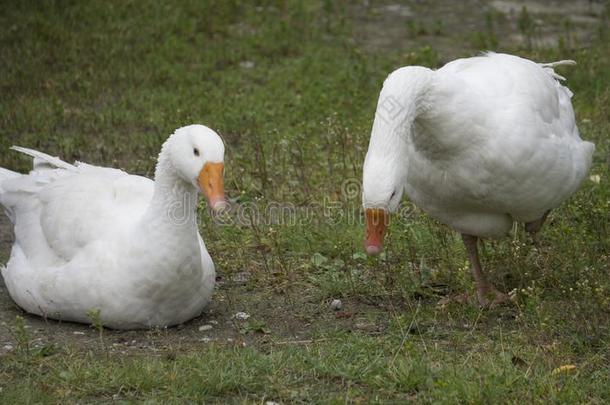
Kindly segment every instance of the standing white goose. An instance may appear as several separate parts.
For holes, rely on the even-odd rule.
[[[191,125],[177,130],[163,145],[156,168],[154,181],[118,170],[79,163],[72,165],[39,152],[19,147],[13,148],[34,157],[34,168],[29,174],[23,175],[0,168],[0,200],[14,226],[15,240],[8,265],[0,270],[10,294],[18,305],[28,312],[50,318],[91,324],[91,311],[99,311],[99,318],[105,326],[120,329],[146,328],[179,324],[199,315],[210,300],[215,282],[214,265],[198,232],[196,209],[199,189],[203,191],[213,209],[220,209],[224,202],[223,179],[224,144],[213,130],[201,125]]]
[[[594,145],[581,140],[575,121],[570,90],[559,83],[562,78],[553,71],[553,66],[575,63],[571,61],[542,64],[511,55],[490,53],[482,56],[456,60],[435,71],[421,67],[403,67],[391,73],[384,83],[379,99],[363,174],[363,203],[366,215],[365,249],[371,255],[381,252],[389,212],[396,211],[404,191],[412,201],[429,215],[461,233],[468,253],[477,288],[477,296],[481,305],[496,304],[507,299],[483,275],[477,252],[478,237],[501,237],[509,232],[514,221],[525,222],[527,231],[536,232],[550,210],[558,206],[579,188],[590,167]]]

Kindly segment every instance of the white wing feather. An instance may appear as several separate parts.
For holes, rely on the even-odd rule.
[[[59,263],[68,261],[84,246],[121,224],[127,224],[137,220],[144,212],[152,197],[155,184],[149,179],[138,176],[130,175],[118,169],[106,168],[85,164],[71,165],[59,159],[34,150],[14,146],[13,149],[33,157],[36,161],[34,169],[30,174],[14,176],[3,181],[0,196],[0,204],[5,206],[13,218],[18,217],[19,221],[15,225],[16,238],[25,254],[34,263]]]

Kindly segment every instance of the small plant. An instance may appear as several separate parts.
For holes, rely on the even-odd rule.
[[[444,24],[443,20],[439,19],[437,20],[436,20],[433,32],[435,36],[440,36],[444,35],[445,31]]]
[[[428,34],[428,31],[426,27],[423,22],[413,20],[409,20],[407,24],[407,26],[410,36],[414,37],[423,36]]]
[[[46,344],[36,348],[32,346],[32,340],[28,332],[26,323],[23,317],[17,316],[12,326],[7,328],[10,334],[15,339],[17,352],[29,360],[36,358],[48,357],[56,353],[57,353],[57,347],[53,344]]]
[[[100,310],[98,309],[90,309],[87,313],[87,315],[91,321],[91,327],[97,331],[99,335],[99,339],[100,343],[102,349],[105,349],[105,346],[103,337],[104,327],[102,322]]]
[[[241,334],[255,333],[270,334],[271,332],[265,321],[262,321],[254,319],[249,319],[239,330]]]
[[[518,29],[525,39],[527,48],[531,49],[533,45],[533,39],[536,27],[535,21],[529,13],[527,8],[525,5],[521,10],[517,21]]]
[[[57,353],[58,352],[58,348],[53,344],[48,344],[42,346],[36,350],[35,354],[39,357],[48,357],[53,355]]]
[[[26,325],[24,318],[20,316],[16,316],[12,328],[9,328],[9,331],[15,340],[16,344],[16,349],[21,353],[29,357],[30,353],[31,346],[31,342],[30,337],[27,330]]]
[[[497,17],[495,13],[491,12],[487,12],[485,15],[485,31],[478,31],[472,35],[472,43],[475,48],[481,50],[494,50],[498,47],[499,41],[496,32],[496,23]]]
[[[314,253],[310,260],[312,265],[317,268],[327,270],[334,270],[334,271],[342,269],[345,265],[344,261],[340,259],[329,260],[328,258],[323,255],[319,253]]]

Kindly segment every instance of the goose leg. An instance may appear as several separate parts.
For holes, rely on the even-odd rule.
[[[525,229],[530,235],[532,239],[534,245],[537,246],[538,244],[537,238],[537,234],[541,228],[544,223],[550,212],[548,209],[540,219],[530,222],[526,223],[525,225]]]
[[[473,276],[475,280],[477,292],[477,297],[480,305],[492,307],[505,302],[509,299],[508,295],[500,292],[489,282],[487,280],[483,273],[478,255],[478,249],[477,245],[478,239],[476,236],[465,234],[461,234],[462,238],[468,254]]]

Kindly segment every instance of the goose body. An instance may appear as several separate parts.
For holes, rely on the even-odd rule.
[[[164,144],[155,173],[155,181],[118,170],[79,163],[72,165],[42,153],[22,148],[14,148],[34,157],[34,169],[25,176],[4,169],[0,170],[0,201],[14,225],[15,240],[8,263],[1,273],[11,296],[18,305],[28,312],[49,318],[86,323],[92,323],[92,313],[97,312],[103,324],[111,328],[128,329],[168,326],[184,322],[198,315],[210,300],[215,282],[214,264],[198,231],[196,211],[198,195],[197,180],[199,175],[215,165],[222,166],[224,147],[218,135],[204,126],[195,125],[179,129]],[[207,195],[217,203],[222,197],[222,170],[216,169],[214,196]],[[200,156],[193,156],[193,148],[200,149]]]
[[[573,63],[568,61],[551,64],[540,64],[512,55],[490,53],[482,56],[456,60],[435,71],[420,67],[407,67],[396,70],[387,78],[381,92],[364,167],[363,186],[363,205],[370,210],[368,218],[385,218],[385,213],[395,210],[403,192],[426,213],[461,233],[475,237],[498,237],[508,234],[514,221],[529,223],[541,220],[577,190],[588,172],[595,145],[581,140],[572,108],[570,90],[558,81],[562,78],[553,71],[553,66]],[[371,254],[380,252],[384,227],[369,226],[366,247]]]

